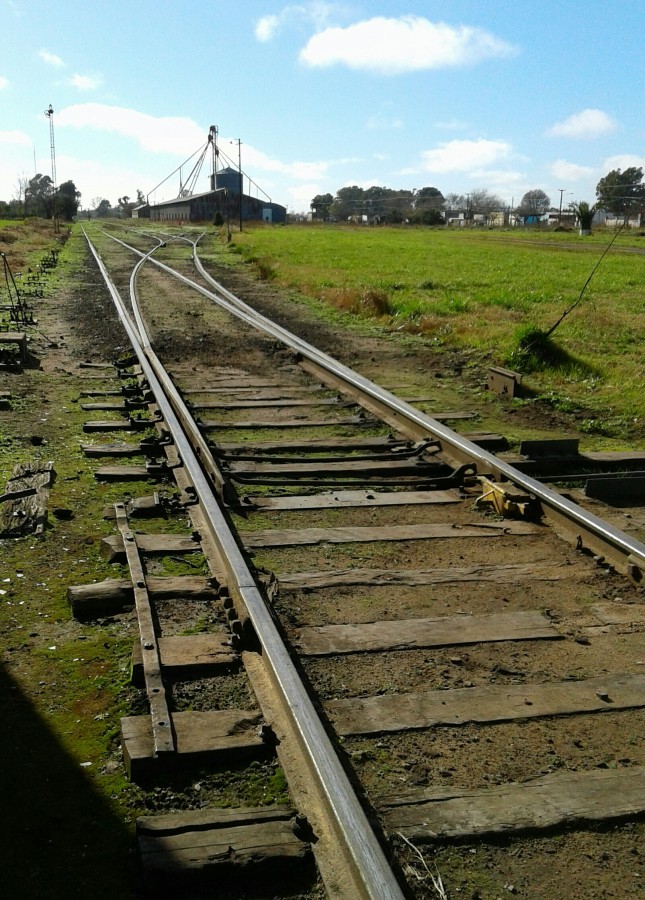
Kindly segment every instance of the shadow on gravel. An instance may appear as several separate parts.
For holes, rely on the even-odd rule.
[[[0,715],[2,723],[0,742],[0,831],[2,835],[2,895],[13,900],[74,900],[82,898],[131,900],[135,895],[134,840],[97,793],[77,761],[68,755],[32,704],[0,664]]]

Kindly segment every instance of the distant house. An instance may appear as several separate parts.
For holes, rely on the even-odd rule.
[[[503,227],[507,224],[508,216],[507,212],[503,210],[496,211],[492,211],[488,216],[488,225],[491,227]]]
[[[545,215],[545,221],[548,226],[555,226],[559,225],[575,227],[577,220],[576,213],[572,210],[564,210],[550,209]]]
[[[625,214],[618,215],[610,212],[602,211],[604,214],[604,223],[607,228],[618,228],[622,226],[625,221]],[[627,215],[627,227],[638,228],[645,226],[645,213],[641,212],[634,212]]]

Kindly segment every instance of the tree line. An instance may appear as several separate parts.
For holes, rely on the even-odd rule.
[[[468,194],[442,193],[437,187],[424,187],[419,190],[395,189],[375,186],[364,189],[355,185],[341,188],[333,195],[329,193],[315,195],[310,204],[313,219],[344,221],[354,218],[393,224],[408,222],[427,225],[445,224],[449,217],[459,217],[469,220],[477,216],[488,218],[494,213],[511,212],[525,219],[542,216],[551,209],[551,199],[542,189],[533,189],[525,193],[517,207],[509,209],[499,196],[485,189],[474,190]],[[15,197],[9,201],[0,201],[0,217],[9,218],[32,216],[47,218],[57,217],[70,222],[79,214],[81,194],[71,179],[55,188],[49,175],[37,174],[31,178],[19,178]],[[630,167],[624,170],[615,169],[600,179],[596,187],[596,201],[593,205],[583,201],[574,205],[574,210],[592,216],[598,208],[626,218],[635,213],[645,212],[645,190],[642,167]],[[133,201],[128,195],[120,197],[115,205],[105,198],[95,197],[86,211],[88,216],[130,218],[134,208],[147,202],[145,196],[139,188]]]
[[[31,216],[50,219],[55,217],[71,222],[77,214],[81,195],[72,180],[66,181],[55,189],[52,179],[48,175],[36,174],[32,179],[19,178],[16,196],[10,201],[0,201],[0,216],[7,218],[13,218]]]
[[[528,220],[532,217],[539,218],[552,209],[551,199],[542,189],[533,189],[526,192],[517,206],[511,209],[495,194],[485,189],[474,190],[468,194],[442,193],[437,187],[424,187],[419,190],[398,190],[374,186],[364,189],[355,185],[341,188],[333,195],[329,193],[315,195],[310,204],[313,219],[327,221],[369,220],[391,224],[410,223],[430,225],[443,224],[451,217],[472,219],[476,216],[490,217],[494,213],[506,211]],[[579,205],[591,210],[602,209],[621,217],[645,210],[645,188],[642,168],[632,167],[624,170],[616,169],[601,178],[596,187],[596,202],[592,205],[584,201],[573,205],[575,212]]]
[[[79,215],[82,195],[72,180],[66,181],[55,189],[51,177],[38,173],[33,178],[19,177],[14,198],[8,201],[0,200],[0,218],[22,218],[31,216],[48,219],[56,218],[71,222]],[[137,188],[136,199],[132,200],[127,194],[119,198],[114,206],[108,199],[100,197],[93,198],[89,207],[82,212],[89,217],[111,217],[130,218],[134,207],[146,203],[146,196]]]

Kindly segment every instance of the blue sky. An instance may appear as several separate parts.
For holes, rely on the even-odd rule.
[[[112,0],[88,2],[65,0],[0,0],[3,39],[0,60],[0,200],[16,196],[19,177],[50,173],[49,124],[43,110],[53,104],[58,182],[74,179],[85,209],[96,199],[148,193],[206,141],[209,125],[218,126],[221,149],[236,162],[240,139],[243,169],[274,200],[294,212],[307,211],[312,196],[352,184],[412,189],[433,185],[445,193],[489,189],[509,204],[534,187],[546,191],[553,203],[595,199],[595,183],[611,169],[645,165],[645,2],[639,0],[411,0],[283,3],[257,0]],[[157,199],[174,197],[180,188],[178,175],[156,194]],[[207,190],[205,166],[197,190]]]

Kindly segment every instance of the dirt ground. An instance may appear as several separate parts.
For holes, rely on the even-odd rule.
[[[89,633],[65,612],[64,584],[108,577],[99,562],[98,545],[107,528],[99,513],[109,494],[91,486],[91,470],[78,451],[82,418],[77,402],[80,386],[93,387],[79,362],[107,363],[124,352],[127,343],[90,260],[72,267],[74,278],[63,277],[38,308],[38,328],[31,331],[30,348],[39,365],[20,374],[2,374],[3,388],[12,394],[12,416],[0,411],[4,440],[3,471],[38,445],[53,458],[60,472],[51,508],[72,509],[78,520],[66,526],[56,518],[41,560],[42,543],[0,544],[11,587],[6,603],[21,603],[15,582],[21,566],[33,582],[60,582],[27,612],[16,607],[2,622],[5,670],[43,712],[69,700],[47,673],[47,648],[68,644],[72,653],[88,639],[99,644],[103,635],[119,642],[122,669],[124,646],[130,641],[132,620],[112,621]],[[601,671],[637,671],[644,663],[640,624],[604,625],[593,610],[602,603],[643,608],[642,589],[578,556],[570,547],[554,541],[551,551],[567,570],[564,579],[531,586],[475,584],[466,597],[453,585],[422,592],[412,588],[339,588],[330,599],[317,590],[280,594],[275,603],[288,631],[298,625],[541,608],[558,622],[566,639],[540,647],[508,643],[464,650],[365,656],[356,661],[307,662],[306,672],[322,700],[373,694],[375,682],[382,692],[486,683],[522,683],[534,677],[586,677]],[[427,738],[417,733],[343,741],[345,759],[374,797],[406,787],[455,783],[475,787],[560,770],[645,765],[643,717],[640,711],[578,717],[575,734],[562,720],[528,720],[521,725],[444,729],[434,735],[430,753]],[[227,267],[213,273],[232,291],[303,338],[405,397],[422,397],[419,407],[431,413],[467,408],[477,416],[458,425],[462,432],[492,430],[507,435],[512,446],[522,437],[577,436],[576,421],[542,402],[508,403],[485,391],[487,360],[413,339],[345,328],[317,315],[311,306]],[[401,845],[400,859],[416,898],[438,896],[426,869],[442,877],[449,897],[492,899],[512,895],[530,898],[615,898],[644,896],[643,822],[626,822],[553,834],[455,844],[441,842],[416,849]],[[307,384],[289,355],[265,339],[238,329],[197,295],[169,294],[155,274],[141,282],[157,350],[186,383],[206,385],[215,371],[265,372],[266,356],[281,360],[284,383]],[[124,896],[132,861],[118,865],[131,836],[126,812],[146,801],[117,781],[118,749],[113,740],[111,754],[93,765],[115,779],[112,789],[121,796],[121,840],[112,842],[107,866],[91,848],[83,876],[90,885],[97,866],[121,868],[123,882],[107,877],[105,896]],[[254,564],[283,572],[375,565],[368,545],[347,551],[322,547],[254,553]],[[420,543],[392,544],[378,564],[386,568],[416,568],[428,563]],[[237,703],[247,690],[234,674],[221,686],[204,685],[208,703]],[[388,524],[397,521],[390,510],[372,510],[342,517],[343,524]],[[512,546],[512,561],[536,561],[537,540],[521,538]],[[461,553],[457,545],[432,557],[432,566],[451,566]],[[114,696],[95,698],[92,716],[114,713]],[[460,521],[482,520],[482,513],[464,505],[451,514]],[[462,547],[469,562],[487,562],[488,550],[482,547]],[[297,527],[305,522],[304,514],[283,514],[279,527]],[[334,513],[327,511],[307,526],[336,524]],[[259,517],[238,523],[241,529],[270,527]],[[195,694],[185,688],[177,703],[195,708]],[[420,507],[408,521],[430,521],[430,511]],[[86,720],[62,724],[80,735]],[[70,546],[71,567],[61,561]],[[125,692],[115,703],[132,702]],[[91,822],[100,819],[98,800]],[[173,801],[164,794],[160,808]]]

